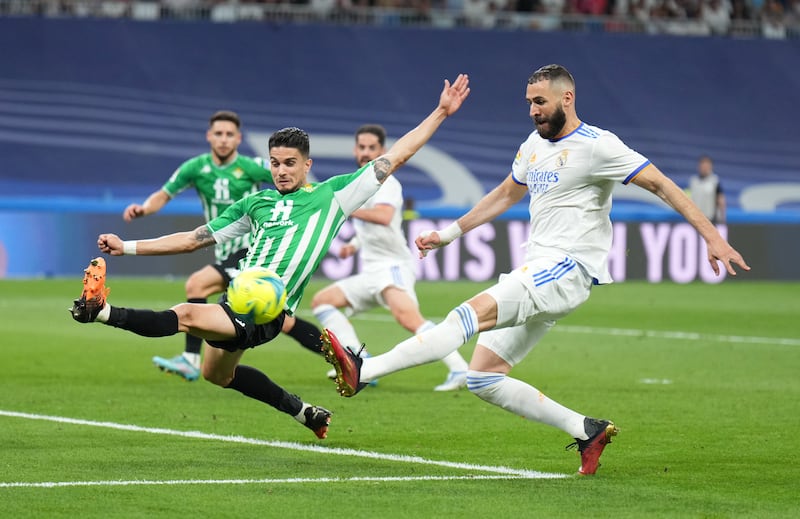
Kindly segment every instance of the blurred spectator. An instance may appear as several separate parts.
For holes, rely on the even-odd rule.
[[[567,4],[567,12],[574,14],[593,15],[598,16],[607,14],[609,10],[608,0],[569,0]]]
[[[732,9],[727,0],[705,0],[702,5],[701,10],[701,17],[703,21],[709,28],[714,35],[727,35],[729,31],[731,22],[731,13]]]
[[[630,15],[630,0],[610,0],[610,6],[611,14],[618,17],[626,17]]]
[[[786,39],[786,27],[784,19],[784,12],[783,5],[777,0],[767,0],[762,10],[761,21],[762,37],[769,39]]]
[[[199,12],[206,3],[201,0],[160,0],[162,7],[162,17],[171,18],[184,19],[199,18]]]
[[[746,0],[749,4],[754,17],[755,18],[759,18],[762,11],[764,10],[765,0]]]
[[[675,0],[660,0],[655,2],[651,10],[651,18],[668,19],[687,19],[687,13],[679,3]]]
[[[566,4],[566,0],[542,0],[542,5],[546,13],[554,15],[560,15],[564,12]]]
[[[785,22],[787,27],[792,27],[797,30],[800,30],[800,0],[786,0],[785,18]]]
[[[463,12],[465,20],[468,26],[472,27],[487,28],[493,28],[496,24],[496,15],[497,11],[502,10],[505,6],[506,0],[463,0]]]
[[[517,0],[514,4],[514,10],[519,13],[534,13],[538,12],[542,9],[541,0]]]
[[[747,0],[733,0],[732,4],[731,15],[731,20],[752,20],[754,17],[750,2]]]
[[[684,13],[687,18],[692,19],[700,19],[702,7],[704,2],[709,0],[676,0],[676,2]],[[729,0],[721,0],[727,3]]]
[[[337,5],[337,0],[310,0],[309,5],[312,10],[318,15],[323,18],[325,18],[331,14],[336,9]]]
[[[629,5],[629,13],[635,20],[644,24],[648,23],[650,19],[650,14],[652,7],[652,2],[649,0],[630,0]]]

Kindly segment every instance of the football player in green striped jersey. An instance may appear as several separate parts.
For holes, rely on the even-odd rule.
[[[178,167],[161,189],[154,192],[141,204],[131,204],[123,211],[123,220],[128,221],[156,213],[176,196],[188,188],[193,187],[200,199],[206,222],[215,218],[236,201],[260,190],[263,183],[272,184],[272,177],[269,167],[262,158],[240,155],[238,149],[242,138],[240,117],[233,111],[217,111],[210,118],[206,138],[210,146],[210,151],[187,160]],[[205,303],[210,295],[223,292],[238,271],[238,262],[246,255],[250,237],[248,233],[215,246],[215,264],[206,266],[191,274],[184,285],[188,302]],[[153,363],[162,370],[179,375],[189,381],[198,380],[200,373],[202,339],[186,333],[184,353],[171,358],[153,356]],[[307,349],[319,353],[321,348],[320,331],[313,323],[297,318],[290,317],[284,321],[283,332],[291,336]]]
[[[195,229],[147,240],[125,241],[115,234],[100,234],[97,244],[101,252],[111,255],[160,255],[186,253],[227,241],[253,231],[251,246],[239,267],[263,266],[279,274],[286,284],[287,298],[285,311],[273,321],[259,325],[233,312],[227,303],[180,303],[168,310],[156,311],[112,306],[106,302],[105,271],[86,280],[84,294],[73,303],[72,316],[78,322],[100,322],[144,336],[159,337],[184,332],[201,337],[209,343],[202,366],[203,377],[221,387],[234,389],[292,416],[322,438],[326,437],[331,413],[323,408],[309,404],[285,390],[256,368],[239,364],[245,350],[272,340],[279,333],[286,316],[294,314],[307,284],[345,220],[379,189],[383,182],[421,148],[447,118],[458,110],[470,92],[468,76],[461,74],[451,83],[446,79],[435,109],[415,128],[399,139],[386,153],[352,173],[334,176],[323,182],[311,184],[306,180],[312,164],[308,134],[297,128],[286,128],[276,132],[269,138],[269,159],[275,190],[267,189],[234,202],[222,215]]]

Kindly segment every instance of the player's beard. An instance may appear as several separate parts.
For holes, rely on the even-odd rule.
[[[555,138],[563,129],[566,123],[566,115],[560,102],[551,116],[538,119],[534,118],[534,122],[538,132],[541,137],[549,140]],[[546,131],[542,126],[546,124]]]
[[[218,150],[213,150],[213,153],[220,165],[221,164],[227,164],[233,155],[236,151],[235,149],[231,149],[227,154],[223,155]]]
[[[361,156],[357,158],[357,163],[360,169],[360,167],[362,167],[372,160],[375,160],[373,159],[372,159],[367,156]]]

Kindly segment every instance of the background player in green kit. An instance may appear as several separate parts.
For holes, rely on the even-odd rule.
[[[270,323],[259,325],[234,313],[224,301],[217,304],[182,303],[164,311],[121,308],[106,304],[105,261],[101,258],[94,259],[86,270],[82,295],[73,302],[72,315],[76,321],[86,323],[96,321],[151,337],[169,336],[181,332],[190,333],[205,339],[211,347],[207,349],[202,368],[204,378],[222,387],[234,389],[290,415],[325,439],[331,412],[304,402],[275,383],[264,373],[252,367],[239,364],[246,349],[268,342],[278,334],[286,315],[292,315],[299,304],[304,289],[345,220],[381,187],[383,182],[426,143],[445,119],[457,111],[469,93],[467,75],[459,75],[452,85],[446,79],[436,109],[414,129],[402,137],[384,154],[353,173],[335,176],[321,183],[309,184],[307,178],[311,165],[308,135],[298,128],[287,128],[274,133],[269,140],[270,165],[276,190],[268,189],[239,200],[218,217],[192,231],[180,232],[149,240],[125,241],[115,234],[101,234],[98,238],[98,249],[109,255],[160,255],[186,253],[227,241],[254,230],[250,249],[239,267],[264,266],[278,273],[285,282],[287,294],[286,311]]]
[[[238,115],[231,111],[218,111],[210,117],[206,138],[210,146],[210,152],[189,159],[179,166],[162,188],[154,192],[141,204],[131,204],[123,211],[123,219],[129,222],[134,219],[156,213],[176,196],[189,187],[194,187],[201,201],[205,220],[209,221],[220,215],[237,200],[260,190],[263,183],[272,184],[272,174],[262,158],[245,156],[238,153],[238,148],[241,143],[241,122]],[[245,255],[250,242],[250,235],[246,234],[215,246],[215,264],[206,266],[191,274],[185,284],[187,301],[191,303],[205,303],[209,296],[223,291],[238,272],[238,263]],[[177,374],[190,381],[199,379],[202,339],[186,333],[185,352],[173,358],[153,357],[153,361],[160,369]],[[320,337],[321,331],[313,324],[298,318],[289,317],[285,321],[282,331],[293,337],[304,347],[319,353],[321,345]]]

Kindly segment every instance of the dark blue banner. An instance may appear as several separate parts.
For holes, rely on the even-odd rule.
[[[289,125],[303,127],[312,135],[313,176],[319,179],[352,169],[352,131],[363,122],[381,122],[395,138],[411,128],[434,107],[443,80],[463,71],[471,75],[472,94],[463,110],[450,120],[416,159],[398,173],[407,193],[421,207],[468,206],[507,175],[518,146],[532,129],[524,94],[527,77],[538,66],[555,61],[568,67],[577,79],[577,110],[585,122],[612,130],[684,186],[701,153],[713,156],[731,207],[745,212],[800,209],[800,148],[796,144],[796,108],[800,95],[800,42],[611,34],[276,25],[267,23],[137,22],[128,20],[0,19],[0,197],[41,196],[75,196],[123,207],[157,189],[184,159],[207,150],[204,134],[209,114],[218,109],[236,109],[244,119],[244,154],[265,154],[268,134]],[[633,186],[615,192],[616,205],[659,207],[654,197]]]

